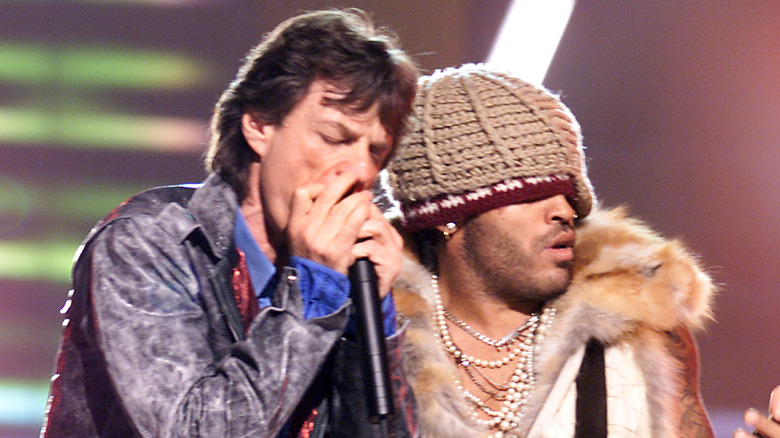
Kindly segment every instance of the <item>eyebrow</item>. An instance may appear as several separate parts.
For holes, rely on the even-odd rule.
[[[360,136],[354,131],[344,124],[338,121],[326,121],[321,124],[334,127],[340,132],[338,133],[348,139],[353,140]]]

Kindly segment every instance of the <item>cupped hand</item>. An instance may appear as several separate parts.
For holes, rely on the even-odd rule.
[[[343,173],[326,183],[313,183],[297,188],[293,196],[290,217],[287,229],[287,237],[291,255],[306,258],[335,270],[346,275],[348,268],[355,260],[352,250],[361,228],[371,215],[371,195],[369,191],[350,192],[357,181],[356,177],[348,173]]]
[[[343,173],[329,179],[324,183],[318,182],[299,187],[293,197],[287,235],[291,255],[309,259],[346,275],[349,267],[359,258],[367,257],[374,263],[377,273],[380,298],[386,296],[401,268],[403,239],[384,217],[378,207],[371,202],[372,194],[369,190],[352,191],[358,182],[357,178],[349,173]]]

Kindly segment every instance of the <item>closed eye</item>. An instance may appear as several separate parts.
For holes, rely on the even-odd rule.
[[[388,157],[390,152],[390,145],[383,145],[371,144],[369,147],[369,152],[371,156],[373,161],[378,164],[383,164]]]
[[[337,145],[345,145],[350,143],[354,140],[341,136],[335,137],[337,136],[330,136],[325,134],[321,134],[321,137],[325,143],[336,146]]]

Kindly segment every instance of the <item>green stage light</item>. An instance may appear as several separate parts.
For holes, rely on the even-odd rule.
[[[47,113],[43,111],[31,109],[19,108],[0,107],[0,142],[23,143],[42,143],[51,139],[51,133],[54,128],[50,122],[51,118],[47,117]]]
[[[208,84],[215,69],[205,60],[168,51],[147,50],[118,47],[53,47],[30,44],[0,43],[0,81],[5,82],[29,84],[34,86],[45,85],[73,86],[89,88],[118,88],[168,90],[188,89]]]
[[[9,178],[0,175],[0,234],[4,231],[2,227],[3,222],[2,218],[9,220],[15,217],[19,222],[30,216],[58,218],[60,220],[74,222],[95,222],[133,194],[148,187],[144,185],[99,183],[101,184],[68,184],[38,185]]]
[[[22,82],[39,84],[48,80],[51,76],[50,62],[51,55],[48,50],[43,47],[39,46],[16,44],[0,44],[0,80],[10,82]]]
[[[99,86],[154,89],[185,89],[199,86],[207,82],[209,75],[203,61],[169,52],[156,52],[114,48],[83,47],[64,51],[59,55],[62,63],[61,79],[64,83],[79,86],[95,87]]]
[[[72,147],[111,149],[141,149],[190,152],[202,152],[207,140],[207,121],[168,117],[139,116],[123,114],[97,113],[69,111],[63,112],[46,109],[0,107],[0,142],[34,145],[39,144],[55,144]]]
[[[63,240],[43,241],[26,241],[0,241],[0,278],[31,281],[49,281],[63,283],[70,283],[70,272],[73,258],[80,243],[78,240],[68,241]]]
[[[71,186],[63,187],[53,190],[43,190],[38,198],[43,201],[38,205],[60,218],[81,221],[89,223],[95,223],[110,212],[114,208],[134,194],[149,187],[132,186],[131,185],[112,187],[102,182],[99,186],[79,187]]]
[[[38,186],[13,180],[8,178],[0,178],[0,235],[10,236],[30,218],[56,218],[60,221],[91,224],[96,223],[114,208],[133,194],[140,191],[143,187],[129,185],[125,186],[104,184],[96,185],[66,185]],[[28,281],[44,280],[65,283],[70,283],[70,271],[73,257],[86,231],[66,235],[61,231],[31,240],[16,240],[12,239],[0,240],[0,278]]]

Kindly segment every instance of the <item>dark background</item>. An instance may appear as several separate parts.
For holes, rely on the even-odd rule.
[[[205,130],[214,102],[233,76],[244,53],[276,24],[301,10],[333,6],[356,6],[371,12],[377,20],[395,30],[426,72],[452,65],[485,60],[510,2],[497,0],[355,1],[29,1],[0,1],[0,437],[32,437],[39,426],[61,327],[59,311],[67,296],[69,261],[92,224],[128,195],[148,186],[201,181],[205,174],[199,161],[206,141]],[[764,409],[770,389],[780,383],[780,317],[776,308],[780,282],[777,265],[780,240],[780,147],[780,1],[579,0],[543,84],[560,95],[582,124],[592,182],[603,205],[625,205],[668,237],[679,237],[698,253],[720,285],[714,321],[699,335],[704,400],[722,437],[741,423],[741,411],[750,405]]]

